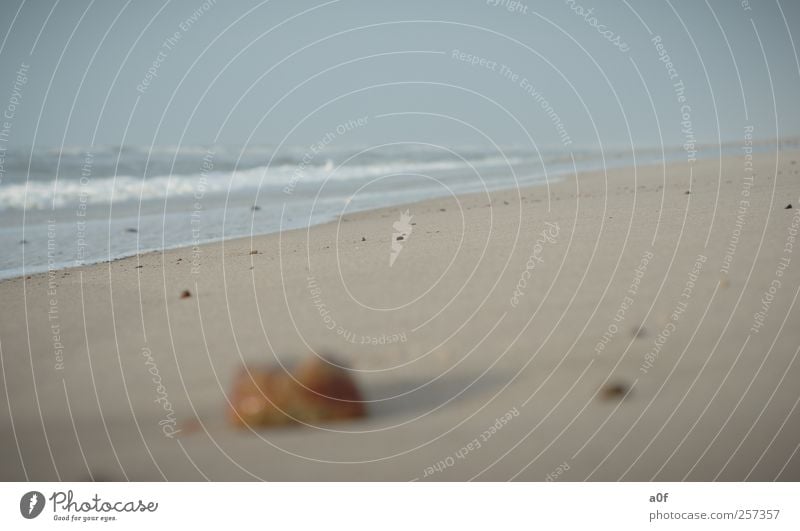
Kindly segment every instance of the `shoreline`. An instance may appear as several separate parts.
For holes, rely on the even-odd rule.
[[[104,264],[143,255],[185,249],[241,239],[248,239],[295,230],[304,230],[311,227],[337,222],[337,217],[327,217],[324,221],[292,228],[268,230],[244,235],[204,239],[197,241],[186,241],[164,247],[148,247],[88,261],[77,263],[73,260],[55,263],[53,268],[49,265],[38,265],[26,270],[19,269],[0,271],[0,282],[12,279],[44,274],[100,264]],[[534,188],[554,185],[566,179],[576,177],[573,170],[565,170],[549,174],[550,182],[544,181],[535,185],[509,186],[498,185],[488,188],[489,192],[502,192],[519,188]],[[602,177],[603,173],[634,169],[634,164],[614,165],[614,152],[610,152],[604,168],[598,167],[578,170],[578,174]],[[703,145],[697,161],[712,160],[716,156],[724,156],[723,151],[737,150],[741,147],[730,143],[719,146]],[[777,152],[795,150],[800,139],[788,138],[776,143],[763,142],[752,146],[759,153],[774,146]],[[416,204],[447,197],[443,194],[435,197],[423,198],[418,200],[374,207],[366,206],[359,210],[353,210],[350,214],[396,208],[405,208]],[[684,152],[673,146],[663,152],[670,155],[662,161],[639,164],[639,169],[660,167],[664,164],[673,165],[684,156]],[[458,196],[476,195],[482,192],[457,193]],[[647,153],[656,152],[655,147],[643,150]],[[712,151],[716,148],[720,153]]]
[[[794,259],[776,275],[800,206],[799,150],[753,155],[752,185],[748,185],[743,156],[695,162],[691,184],[687,164],[631,167],[577,174],[552,185],[456,196],[351,213],[338,220],[310,227],[203,244],[194,274],[191,248],[179,248],[1,281],[0,339],[5,391],[13,400],[2,417],[4,458],[0,463],[1,479],[224,480],[548,480],[798,480],[796,391],[791,384],[800,376],[795,357],[800,334],[790,325],[800,313],[793,298],[800,287],[800,260]],[[362,421],[250,432],[231,429],[224,421],[227,392],[242,363],[291,363],[312,351],[334,355],[351,369],[368,402],[369,416]],[[754,316],[775,277],[781,284],[753,333]],[[160,423],[171,410],[176,422],[167,437]]]

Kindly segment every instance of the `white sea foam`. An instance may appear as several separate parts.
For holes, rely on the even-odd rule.
[[[282,165],[270,168],[264,166],[228,172],[212,172],[208,174],[166,175],[143,178],[126,175],[103,177],[94,177],[83,180],[63,177],[56,180],[30,180],[26,182],[8,183],[0,188],[0,210],[62,208],[76,205],[81,199],[90,204],[105,204],[129,201],[189,198],[199,193],[205,195],[286,186],[297,169],[297,165]],[[470,166],[478,170],[494,167],[500,168],[525,162],[520,158],[490,157],[468,162],[455,159],[420,162],[390,161],[368,164],[337,166],[332,160],[325,160],[321,165],[305,167],[298,182],[318,186],[325,181],[355,181],[390,175],[435,172],[458,170],[468,174],[473,172]]]

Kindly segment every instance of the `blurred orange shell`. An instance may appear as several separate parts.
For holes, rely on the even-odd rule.
[[[315,356],[302,362],[289,375],[282,367],[265,368],[247,367],[235,378],[230,398],[229,419],[234,426],[255,428],[300,423],[311,423],[359,418],[365,416],[366,410],[357,386],[347,370]]]

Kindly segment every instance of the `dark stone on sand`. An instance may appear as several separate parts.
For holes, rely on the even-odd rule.
[[[685,195],[689,195],[691,193],[688,189],[686,192],[685,190]]]
[[[137,229],[132,227],[129,227],[125,229],[125,232],[130,233],[137,233],[138,231]]]
[[[396,239],[398,241],[404,240],[404,236],[397,236]]]
[[[629,394],[630,388],[627,384],[620,382],[606,384],[600,391],[599,398],[606,401],[621,400]]]
[[[790,203],[784,208],[787,209],[792,209],[793,207],[791,203]]]
[[[347,370],[328,361],[314,356],[307,359],[288,372],[281,367],[245,367],[235,379],[230,397],[230,406],[228,410],[228,419],[235,426],[241,428],[253,428],[354,419],[365,416],[366,410],[359,389]]]
[[[366,241],[366,238],[362,236],[362,237],[361,241],[364,242]]]
[[[182,299],[189,298],[192,296],[190,291],[189,290],[185,290],[181,292],[180,297]]]
[[[143,266],[142,265],[138,265],[134,267],[137,269],[143,268]]]
[[[439,209],[441,212],[445,212],[446,210],[445,208],[441,208]]]
[[[259,253],[258,250],[251,250],[249,254],[252,255],[257,255]]]

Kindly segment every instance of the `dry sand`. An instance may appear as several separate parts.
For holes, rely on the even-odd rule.
[[[755,156],[752,188],[741,156],[694,163],[692,180],[686,163],[573,176],[550,186],[438,199],[398,208],[346,214],[337,222],[311,228],[202,246],[198,257],[188,248],[0,282],[0,346],[3,373],[0,414],[0,480],[468,480],[774,480],[800,480],[799,309],[794,305],[800,284],[800,243],[786,253],[792,224],[800,223],[800,153],[786,151]],[[369,401],[370,416],[363,421],[247,432],[229,428],[224,418],[229,383],[244,362],[289,363],[313,350],[335,355],[350,366]],[[415,223],[392,267],[389,263],[394,223],[406,207]],[[513,296],[521,277],[525,287]]]

